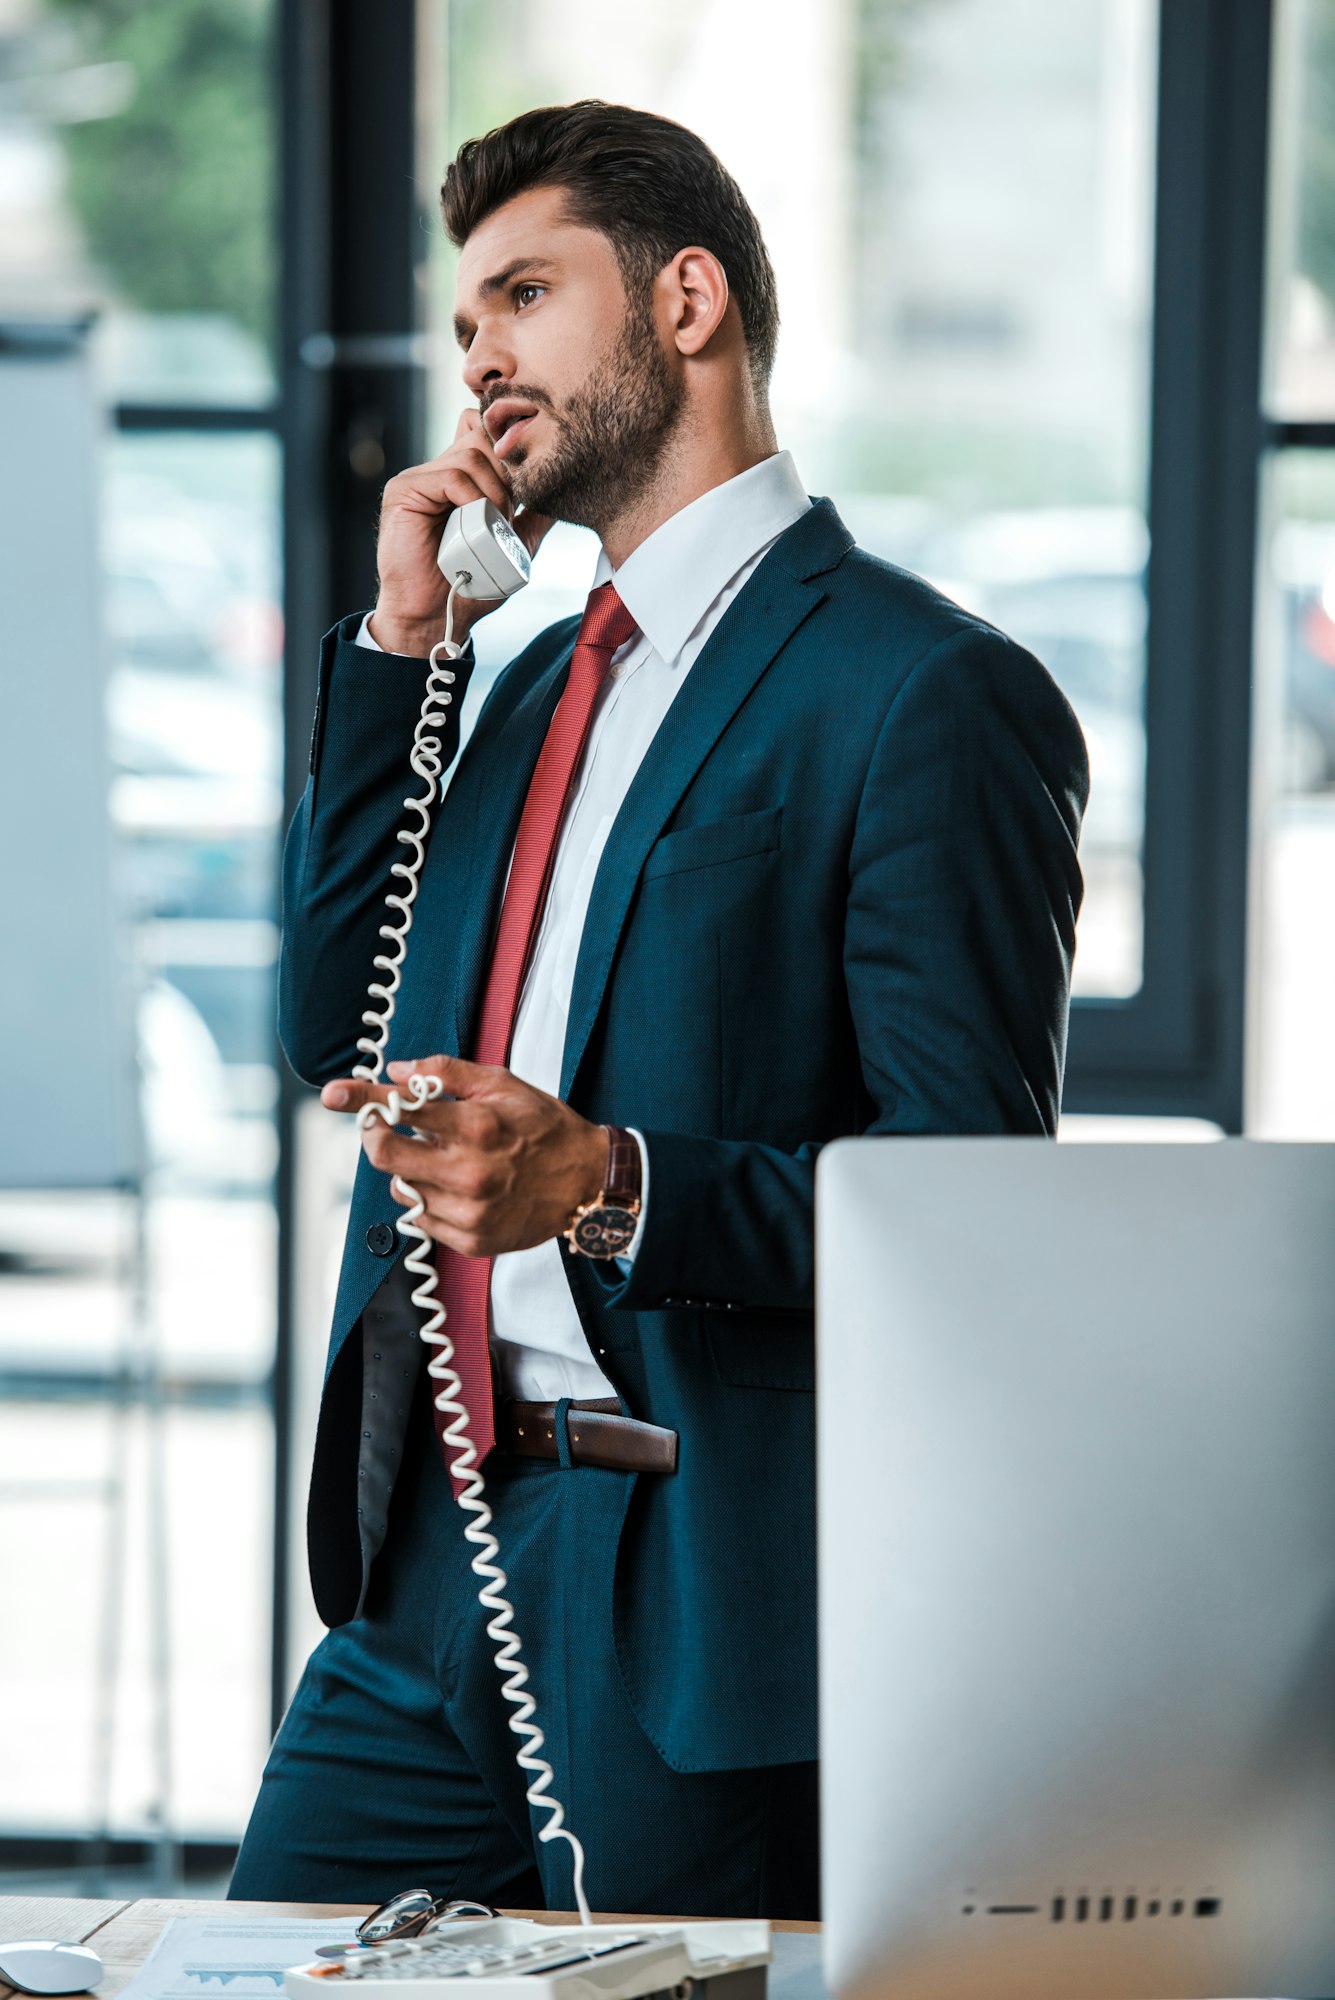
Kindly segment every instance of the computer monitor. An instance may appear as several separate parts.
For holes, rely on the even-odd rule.
[[[821,1154],[817,1183],[819,1524],[823,1886],[827,1983],[840,2000],[1086,2000],[1086,1996],[1335,1996],[1335,1147],[1249,1143],[1053,1146],[1037,1140],[840,1141]]]

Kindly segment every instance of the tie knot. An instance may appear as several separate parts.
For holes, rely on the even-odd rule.
[[[638,629],[634,618],[620,598],[613,583],[608,582],[590,591],[577,639],[577,646],[594,648],[606,652],[609,657],[629,641]]]

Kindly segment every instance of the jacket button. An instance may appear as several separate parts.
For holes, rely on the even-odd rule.
[[[367,1229],[365,1239],[367,1247],[375,1256],[383,1258],[392,1254],[397,1244],[397,1235],[393,1226],[386,1223],[375,1223]]]

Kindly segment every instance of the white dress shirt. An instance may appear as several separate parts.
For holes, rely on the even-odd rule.
[[[549,891],[516,1018],[508,1066],[514,1074],[554,1096],[559,1087],[574,972],[591,893],[603,850],[640,763],[706,641],[773,543],[811,504],[788,453],[782,451],[705,494],[662,523],[615,572],[601,551],[592,587],[611,580],[640,629],[615,656],[595,703],[591,726],[557,844]],[[556,1240],[496,1258],[491,1287],[492,1341],[503,1392],[527,1400],[609,1397],[616,1393],[592,1357],[569,1289]],[[627,1255],[634,1259],[650,1198],[648,1150],[637,1133],[645,1172],[640,1227]],[[366,614],[356,643],[378,650]]]

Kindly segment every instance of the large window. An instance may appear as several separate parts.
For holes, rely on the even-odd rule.
[[[776,259],[784,321],[773,396],[780,428],[812,490],[831,493],[865,546],[920,571],[1033,647],[1071,696],[1087,735],[1094,787],[1081,850],[1088,892],[1078,938],[1066,1101],[1076,1111],[1193,1115],[1238,1130],[1243,1118],[1245,907],[1256,433],[1270,7],[1262,0],[1038,0],[858,0],[684,5],[632,16],[609,35],[603,14],[575,0],[438,0],[427,42],[425,123],[443,161],[460,139],[527,105],[601,92],[679,116],[711,141],[752,198]],[[590,573],[588,547],[565,535],[542,552],[534,589],[483,628],[482,648],[497,660],[539,620],[576,603]],[[429,448],[442,448],[462,396],[444,325],[449,258],[440,250],[429,298],[437,316]],[[1309,148],[1329,145],[1319,107],[1308,114]],[[1310,290],[1288,318],[1300,333],[1312,323]],[[431,40],[443,19],[447,59]]]
[[[267,1735],[274,1442],[270,1392],[276,1303],[275,855],[281,812],[280,464],[274,422],[273,31],[268,0],[0,0],[0,274],[7,320],[91,312],[94,379],[104,417],[98,503],[116,917],[134,1025],[146,1167],[139,1186],[11,1193],[0,1199],[0,1565],[17,1600],[47,1607],[23,1645],[0,1648],[0,1833],[234,1837],[245,1819]]]
[[[1096,782],[1083,845],[1088,894],[1077,955],[1077,991],[1102,997],[1134,994],[1141,982],[1148,368],[1152,255],[1156,10],[1149,0],[847,0],[788,0],[778,17],[766,0],[631,11],[609,35],[604,8],[583,0],[451,0],[445,100],[435,121],[443,160],[462,139],[527,106],[586,94],[620,98],[683,120],[713,144],[757,209],[777,270],[783,324],[773,394],[778,427],[811,491],[830,493],[864,546],[924,574],[1035,649],[1066,688],[1086,731]],[[532,591],[479,629],[479,645],[499,660],[520,637],[582,598],[593,566],[586,539],[565,533],[543,549]],[[465,396],[442,336],[430,449],[441,449]],[[436,303],[449,283],[442,256]]]

